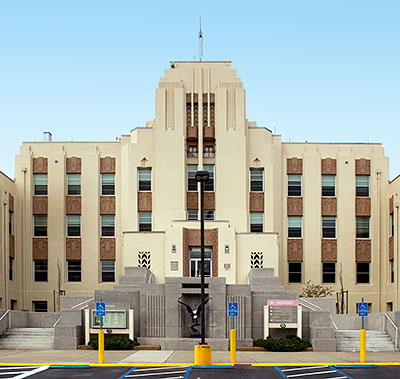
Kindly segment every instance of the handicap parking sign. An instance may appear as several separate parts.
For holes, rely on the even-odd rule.
[[[228,305],[228,316],[231,317],[237,317],[238,315],[238,302],[229,302]]]
[[[96,302],[96,316],[99,317],[104,317],[106,312],[106,309],[105,302]]]
[[[359,302],[358,305],[358,315],[361,316],[368,316],[368,303],[364,302]]]

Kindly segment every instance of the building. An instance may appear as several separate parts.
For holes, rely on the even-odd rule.
[[[24,142],[15,161],[15,181],[0,175],[2,204],[0,225],[2,233],[1,307],[42,311],[57,309],[59,292],[75,296],[92,294],[94,289],[103,290],[111,289],[127,266],[148,267],[152,272],[155,282],[163,283],[166,277],[197,276],[199,267],[199,197],[194,176],[198,169],[208,170],[210,178],[206,185],[205,204],[207,273],[214,277],[225,276],[228,284],[244,284],[251,268],[272,267],[285,288],[300,292],[306,281],[328,284],[337,292],[343,287],[348,293],[349,313],[355,312],[357,302],[363,297],[370,303],[373,311],[399,310],[398,230],[400,182],[398,178],[389,183],[388,161],[381,144],[333,143],[283,143],[280,136],[246,119],[245,88],[229,62],[172,62],[156,90],[156,106],[155,119],[123,136],[119,142]]]

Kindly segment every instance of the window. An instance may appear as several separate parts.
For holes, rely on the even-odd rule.
[[[213,158],[215,157],[214,148],[212,145],[206,145],[204,149],[204,157],[207,158]]]
[[[14,217],[13,212],[9,211],[9,234],[13,234],[14,230],[13,232],[14,227],[13,229],[14,223],[13,221]]]
[[[32,308],[34,312],[47,312],[47,301],[33,301],[32,304]]]
[[[386,312],[392,312],[393,310],[393,302],[387,302],[386,305]]]
[[[357,176],[356,177],[356,196],[359,197],[368,197],[369,195],[370,177],[368,176],[363,175],[359,175]]]
[[[322,217],[322,238],[336,238],[336,217]]]
[[[151,191],[151,182],[152,170],[150,169],[138,169],[138,190],[141,191]]]
[[[390,223],[390,236],[393,237],[394,235],[394,214],[392,213],[391,212],[389,221]]]
[[[34,265],[34,282],[47,282],[48,278],[48,261],[46,260],[35,260],[33,261]]]
[[[114,282],[115,280],[115,261],[101,261],[101,281],[104,282]]]
[[[215,218],[215,210],[205,210],[204,213],[204,219],[207,220],[214,220]]]
[[[288,219],[288,237],[295,238],[301,238],[302,236],[302,217],[293,216],[289,216]]]
[[[322,265],[322,282],[325,283],[335,283],[336,281],[336,263],[334,262],[323,262]]]
[[[70,195],[81,195],[81,174],[67,174],[67,194]]]
[[[115,174],[102,174],[101,177],[101,195],[115,195]]]
[[[301,187],[302,176],[300,175],[288,175],[288,196],[302,196],[302,185]]]
[[[190,277],[200,277],[201,273],[201,248],[199,247],[189,246],[189,267]],[[212,277],[212,247],[208,247],[204,246],[204,256],[205,260],[204,265],[204,273],[205,277]]]
[[[390,262],[390,283],[394,283],[395,281],[395,271],[394,266],[394,262],[393,258]]]
[[[13,267],[14,259],[13,257],[9,257],[9,280],[12,281],[13,279]]]
[[[34,229],[33,234],[36,238],[37,237],[47,236],[47,215],[34,215],[33,217],[34,225]]]
[[[302,281],[302,262],[288,262],[288,282],[291,283],[301,283]]]
[[[357,216],[356,219],[356,238],[369,238],[370,236],[370,217],[368,216]]]
[[[250,215],[250,232],[263,232],[263,213],[259,212],[251,212]]]
[[[334,175],[323,175],[322,178],[322,196],[336,196],[336,192],[335,190],[336,184],[336,176]]]
[[[115,215],[101,215],[101,236],[104,237],[111,237],[115,236]]]
[[[214,165],[204,165],[204,170],[209,172],[209,178],[205,183],[205,191],[214,191]]]
[[[187,165],[187,190],[190,191],[197,191],[197,182],[195,177],[197,170],[197,165]]]
[[[195,145],[190,145],[189,147],[188,145],[187,156],[189,158],[196,158],[198,157],[198,153],[197,146]]]
[[[17,308],[17,300],[13,299],[10,299],[10,310],[16,310]]]
[[[34,174],[34,195],[47,195],[48,179],[47,174]]]
[[[81,216],[79,215],[67,215],[67,236],[69,237],[76,236],[80,236],[81,234]]]
[[[187,213],[187,219],[190,220],[198,220],[198,211],[196,210],[188,210]]]
[[[81,280],[81,260],[68,260],[67,263],[67,278],[68,282],[80,282]]]
[[[370,263],[368,262],[357,262],[357,275],[356,273],[357,284],[362,284],[369,283],[370,281]]]
[[[250,191],[253,192],[260,192],[264,191],[263,184],[264,171],[261,169],[250,169]]]
[[[152,229],[152,213],[150,212],[139,212],[139,231],[151,231]]]

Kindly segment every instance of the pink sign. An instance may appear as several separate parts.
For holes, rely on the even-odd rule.
[[[283,299],[281,300],[268,300],[267,303],[268,306],[298,306],[298,300]]]

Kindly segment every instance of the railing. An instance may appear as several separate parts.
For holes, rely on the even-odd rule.
[[[386,321],[389,321],[389,323],[393,328],[395,332],[395,336],[394,340],[395,348],[396,352],[398,349],[398,342],[399,330],[398,328],[391,319],[387,313],[384,313],[383,322],[383,331],[385,331],[390,335],[388,331],[387,330],[387,325]]]
[[[338,342],[338,328],[336,324],[332,318],[331,315],[329,318],[335,329],[335,334],[336,344],[336,348],[337,350]]]
[[[58,324],[62,317],[63,316],[60,316],[53,325],[53,328],[55,328],[57,324]]]
[[[312,311],[322,311],[322,308],[303,298],[300,298],[299,300],[299,304],[311,310]]]
[[[154,276],[152,271],[151,271],[149,276],[148,283],[149,284],[151,284]]]
[[[11,311],[9,310],[8,310],[1,316],[0,321]]]
[[[94,296],[93,298],[91,298],[75,305],[72,308],[71,306],[71,310],[75,309],[76,308],[80,307],[80,306],[85,304],[85,306],[79,309],[83,309],[87,307],[87,303],[88,303],[94,300]]]

